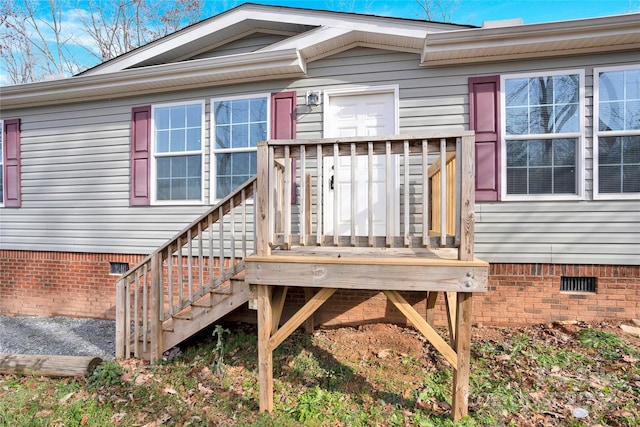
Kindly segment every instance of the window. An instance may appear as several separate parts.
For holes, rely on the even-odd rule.
[[[203,202],[203,140],[204,104],[201,102],[185,104],[153,106],[153,153],[154,159],[152,164],[154,188],[154,201],[161,203],[167,203],[179,201],[188,201]]]
[[[564,198],[581,195],[581,181],[582,131],[583,127],[582,102],[583,72],[574,72],[551,73],[532,75],[514,75],[502,77],[503,135],[503,173],[506,185],[502,186],[505,198],[522,199],[535,197]]]
[[[594,70],[595,88],[595,122],[594,167],[597,171],[594,175],[595,197],[612,198],[638,197],[640,190],[640,65]]]
[[[215,169],[212,199],[218,199],[223,198],[256,173],[256,152],[257,142],[268,138],[269,132],[269,95],[262,95],[249,98],[237,98],[212,101],[213,123],[212,138],[214,142],[212,145],[213,163]]]

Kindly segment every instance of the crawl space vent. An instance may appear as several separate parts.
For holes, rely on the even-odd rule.
[[[562,276],[561,278],[560,291],[576,292],[595,293],[596,291],[596,277],[568,277]]]
[[[115,275],[121,275],[125,273],[129,270],[129,265],[128,263],[116,262],[110,262],[110,274]]]

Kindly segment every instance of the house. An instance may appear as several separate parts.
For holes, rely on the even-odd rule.
[[[475,202],[471,212],[474,223],[473,254],[488,263],[488,292],[475,295],[473,322],[491,324],[516,324],[568,320],[628,319],[640,316],[640,14],[526,25],[511,21],[476,27],[345,13],[245,4],[69,78],[1,88],[0,119],[2,123],[0,209],[0,314],[116,318],[115,284],[118,277],[234,192],[257,172],[258,140],[307,140],[392,135],[475,138]],[[329,161],[315,172],[329,180],[322,191],[309,189],[300,163],[281,164],[282,192],[296,212],[280,212],[297,217],[313,215],[308,229],[296,233],[320,239],[319,220],[326,236],[396,236],[404,226],[413,233],[422,225],[442,230],[440,244],[456,233],[456,226],[444,221],[447,209],[424,205],[426,184],[415,192],[397,190],[404,179],[422,178],[395,157],[380,167],[382,180],[391,176],[392,184],[369,185],[373,193],[385,195],[370,206],[371,217],[354,218],[360,202],[345,187],[364,176]],[[406,321],[383,294],[371,289],[347,296],[340,291],[316,313],[316,324],[332,325],[382,320]],[[410,301],[419,313],[427,313],[430,304],[424,292]],[[250,230],[253,226],[253,206],[243,218]],[[302,292],[289,295],[299,306],[306,300]],[[383,217],[381,229],[372,223]],[[217,264],[230,263],[228,255]]]

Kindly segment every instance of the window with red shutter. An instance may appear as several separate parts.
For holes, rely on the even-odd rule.
[[[150,203],[150,168],[151,106],[132,108],[131,139],[131,173],[130,204],[133,206],[148,206]]]
[[[469,93],[470,129],[475,131],[476,179],[476,201],[496,201],[500,199],[500,129],[499,106],[500,76],[486,76],[484,77],[474,77],[469,79]]]
[[[20,119],[11,119],[2,121],[2,136],[0,142],[1,157],[0,172],[1,177],[0,182],[0,200],[4,200],[4,207],[21,207],[21,171],[20,138],[20,128],[21,124]]]

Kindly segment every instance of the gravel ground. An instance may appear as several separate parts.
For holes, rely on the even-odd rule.
[[[112,360],[115,356],[115,321],[106,320],[69,318],[65,317],[9,317],[0,315],[0,353],[11,354],[43,354],[89,356],[99,357],[105,360]]]

